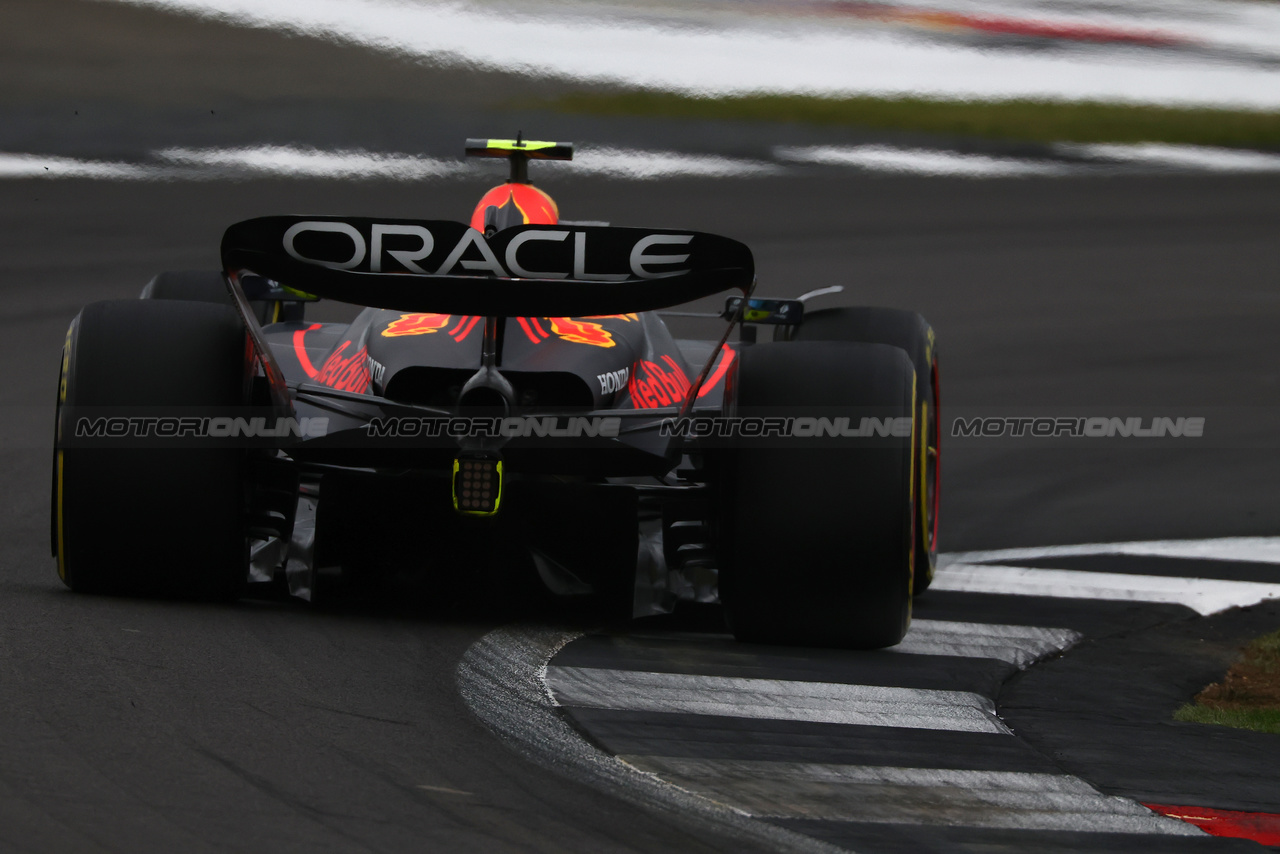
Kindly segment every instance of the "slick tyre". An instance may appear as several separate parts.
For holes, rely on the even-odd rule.
[[[901,348],[911,359],[917,375],[917,418],[922,427],[918,432],[916,447],[916,556],[914,594],[923,593],[931,583],[936,569],[940,466],[940,396],[936,339],[933,329],[921,315],[905,310],[871,307],[841,307],[817,310],[806,314],[793,336],[794,341],[840,341],[884,344]]]
[[[247,570],[244,450],[211,445],[156,446],[160,439],[124,441],[114,448],[105,438],[89,443],[76,438],[77,420],[113,415],[178,413],[231,414],[247,402],[246,333],[240,317],[230,307],[192,302],[132,300],[95,303],[85,307],[71,325],[64,348],[59,390],[53,473],[51,536],[60,578],[77,592],[224,599],[240,592]]]
[[[222,273],[218,271],[196,270],[168,271],[159,273],[147,283],[140,295],[142,299],[159,300],[171,300],[212,303],[234,307],[234,301],[223,280]]]
[[[185,271],[167,271],[158,274],[145,285],[140,297],[145,300],[170,300],[211,303],[234,307],[235,303],[219,271],[189,270]],[[284,320],[285,305],[277,301],[256,300],[248,302],[259,323],[263,325]]]
[[[915,515],[913,500],[914,369],[903,350],[885,345],[806,341],[744,348],[730,378],[730,415],[763,417],[848,420],[851,429],[860,429],[862,416],[882,419],[897,435],[862,438],[770,437],[742,438],[718,460],[719,506],[720,595],[731,630],[740,641],[850,648],[879,648],[899,643],[910,624]]]

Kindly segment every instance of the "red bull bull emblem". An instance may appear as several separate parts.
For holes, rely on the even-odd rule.
[[[571,318],[559,318],[517,317],[517,322],[531,343],[538,344],[556,334],[560,340],[611,348],[615,343],[610,332],[601,325],[589,321],[596,320],[618,319],[630,322],[639,320],[638,314],[632,313],[619,315],[594,316],[581,321]],[[552,332],[548,332],[543,327],[542,320],[547,320]]]
[[[396,337],[434,333],[444,328],[449,324],[452,315],[429,313],[406,313],[390,323],[381,333],[383,337]]]
[[[616,344],[610,332],[601,324],[569,318],[548,318],[553,333],[565,341],[603,347],[612,347]]]

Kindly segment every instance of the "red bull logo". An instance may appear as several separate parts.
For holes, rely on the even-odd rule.
[[[445,314],[423,313],[406,313],[390,323],[381,333],[383,337],[396,337],[427,334],[435,333],[449,324],[452,315]]]
[[[670,355],[661,356],[662,364],[645,360],[637,362],[627,387],[633,404],[636,408],[644,409],[673,406],[680,406],[687,396],[691,383],[676,361]]]
[[[568,318],[548,318],[553,333],[565,341],[602,347],[612,347],[616,344],[611,334],[602,324]]]
[[[361,348],[352,354],[344,356],[345,350],[354,343],[348,340],[343,342],[326,360],[316,378],[318,382],[336,389],[356,393],[364,393],[368,388],[370,381],[366,348]]]

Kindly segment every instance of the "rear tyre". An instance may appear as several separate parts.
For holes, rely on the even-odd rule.
[[[60,578],[76,592],[218,598],[236,596],[247,575],[244,450],[224,447],[112,447],[105,443],[83,446],[71,440],[75,427],[70,418],[173,412],[232,413],[247,402],[246,333],[238,313],[225,306],[167,301],[127,300],[87,305],[73,322],[65,346],[59,392],[51,529]]]
[[[937,515],[939,499],[940,457],[940,398],[936,339],[933,329],[920,314],[906,310],[871,307],[838,307],[807,312],[792,337],[798,341],[840,341],[885,344],[903,349],[911,359],[917,376],[918,436],[915,451],[917,482],[915,486],[917,511],[916,528],[916,561],[913,591],[916,595],[923,593],[932,582],[937,564]]]
[[[748,347],[741,352],[728,396],[737,416],[847,418],[856,430],[863,416],[896,419],[899,436],[879,438],[744,438],[720,459],[720,593],[730,627],[740,641],[876,649],[898,643],[909,627],[912,591],[914,370],[903,350],[885,345],[808,342]]]
[[[159,273],[144,286],[140,298],[154,300],[172,300],[211,303],[235,307],[235,303],[219,271],[190,270],[186,271],[170,271]],[[302,320],[301,303],[284,303],[277,301],[254,300],[248,302],[259,323],[263,325],[288,320]]]
[[[159,273],[145,285],[140,296],[142,299],[202,302],[222,304],[233,308],[235,303],[219,271],[189,270],[187,271],[168,271]]]

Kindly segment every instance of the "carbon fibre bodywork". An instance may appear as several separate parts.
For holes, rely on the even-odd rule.
[[[460,582],[474,594],[524,597],[536,577],[555,594],[595,594],[612,617],[665,611],[682,598],[720,602],[735,638],[753,641],[878,649],[901,641],[910,622],[911,596],[929,584],[914,568],[916,552],[932,554],[936,484],[937,437],[923,429],[938,400],[932,330],[920,315],[895,309],[820,309],[803,335],[806,299],[842,290],[832,285],[789,300],[756,298],[752,252],[732,239],[690,230],[624,228],[559,220],[557,209],[500,193],[487,195],[472,217],[482,229],[454,221],[290,216],[261,217],[234,224],[223,234],[221,271],[162,272],[144,288],[142,299],[94,303],[78,316],[65,345],[55,444],[50,538],[67,586],[87,592],[234,596],[248,578],[311,600],[406,572],[426,577],[433,599]],[[718,340],[675,341],[657,311],[730,291],[721,311],[697,314],[725,322]],[[567,157],[560,145],[517,140],[484,144],[512,161],[511,186],[525,187],[528,151]],[[305,322],[305,303],[323,298],[365,306],[350,324]],[[142,536],[127,519],[133,505],[145,506],[156,524]],[[203,548],[175,571],[168,558],[192,543]],[[760,324],[775,326],[774,345],[752,347]],[[109,504],[124,483],[131,502]],[[161,359],[129,357],[153,346]]]
[[[589,435],[558,451],[555,437],[514,437],[503,443],[502,452],[520,471],[553,474],[616,476],[663,474],[673,467],[673,441],[656,433],[660,421],[678,414],[705,364],[692,364],[688,356],[715,353],[705,380],[693,395],[693,412],[720,413],[727,372],[736,356],[733,343],[688,342],[683,349],[654,312],[615,318],[505,318],[502,376],[510,381],[517,398],[510,415],[591,418],[605,416],[621,418],[619,435],[592,443]],[[398,448],[385,441],[362,444],[358,438],[376,418],[447,417],[490,410],[459,407],[461,389],[480,365],[482,317],[427,315],[367,309],[351,325],[295,322],[268,325],[261,331],[287,384],[295,418],[328,417],[327,435],[290,446],[289,453],[299,458],[341,459],[343,465],[386,465],[425,464],[443,466],[456,453],[457,445],[402,442]],[[582,339],[581,327],[588,326],[593,339],[610,341],[608,347]]]
[[[294,438],[264,452],[263,464],[286,489],[259,490],[255,517],[276,522],[258,528],[250,577],[260,582],[285,577],[293,594],[313,598],[328,577],[372,576],[390,566],[413,569],[415,551],[396,544],[427,525],[474,556],[476,543],[500,541],[527,556],[547,587],[559,593],[605,593],[631,607],[636,568],[644,568],[659,588],[638,610],[668,607],[677,594],[714,597],[705,476],[680,439],[659,427],[676,415],[720,414],[735,348],[727,342],[731,322],[719,341],[678,343],[654,310],[575,316],[447,313],[404,310],[438,302],[443,306],[492,310],[496,305],[602,308],[672,304],[731,287],[748,294],[753,281],[750,253],[740,244],[710,235],[631,229],[507,229],[489,240],[457,223],[272,217],[231,226],[223,245],[226,283],[250,330],[260,401],[272,400],[278,416],[327,424],[323,434]],[[350,296],[360,288],[365,302],[396,307],[364,309],[350,325],[290,321],[258,326],[246,292]],[[502,459],[502,507],[480,519],[462,518],[449,481],[460,460],[476,453]],[[531,420],[551,429],[511,435],[402,432],[403,424],[446,424],[482,417]],[[610,428],[565,437],[556,430],[572,422],[601,423]],[[263,271],[289,279],[265,286]],[[512,277],[526,268],[539,269],[538,278]],[[672,570],[690,571],[673,583]]]

